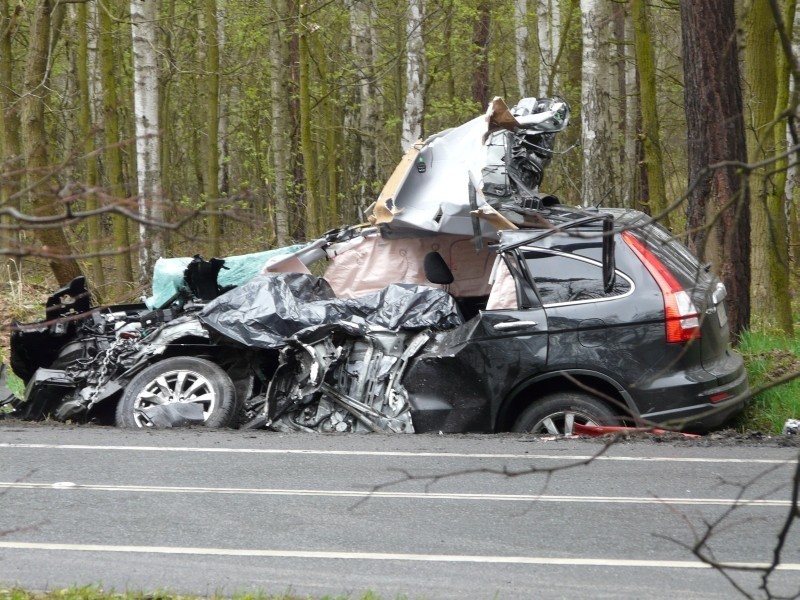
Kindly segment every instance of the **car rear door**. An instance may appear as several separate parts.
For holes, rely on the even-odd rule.
[[[511,288],[511,300],[495,308],[480,311],[479,315],[457,328],[438,333],[432,342],[414,361],[404,378],[404,385],[408,393],[416,431],[462,432],[467,431],[494,431],[498,413],[504,401],[521,384],[543,370],[547,363],[548,343],[547,320],[543,309],[525,276],[521,272],[516,257],[508,258],[509,268],[501,270],[504,284]]]

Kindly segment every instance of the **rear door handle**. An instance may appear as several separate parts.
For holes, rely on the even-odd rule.
[[[525,320],[520,320],[518,321],[512,321],[497,323],[493,327],[498,330],[510,330],[531,327],[535,327],[539,324],[535,321]]]

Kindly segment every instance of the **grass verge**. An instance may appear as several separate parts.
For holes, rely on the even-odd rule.
[[[737,428],[744,430],[758,430],[776,434],[781,432],[787,419],[800,417],[800,340],[759,332],[748,332],[742,336],[738,350],[744,355],[752,390],[757,393],[745,411],[737,421]],[[779,385],[774,384],[784,378],[788,378],[786,382]]]
[[[25,387],[23,381],[18,377],[8,368],[6,370],[6,376],[7,378],[6,383],[11,392],[16,396],[20,398],[23,396]]]

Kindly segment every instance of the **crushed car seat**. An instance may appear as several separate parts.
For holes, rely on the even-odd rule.
[[[63,287],[52,294],[46,301],[45,308],[47,319],[54,319],[72,313],[79,314],[88,311],[91,307],[91,296],[86,285],[86,280],[85,276],[81,275],[72,280],[67,286]]]
[[[425,255],[424,260],[424,269],[426,277],[431,283],[445,285],[445,291],[450,292],[449,286],[454,282],[454,276],[451,270],[439,252],[433,251]],[[460,312],[465,321],[470,319],[478,314],[482,310],[486,308],[488,296],[454,296]]]
[[[220,270],[225,268],[223,259],[213,258],[206,261],[197,253],[184,271],[184,278],[192,293],[195,297],[205,302],[212,300],[229,289],[220,287],[218,283],[218,277]]]

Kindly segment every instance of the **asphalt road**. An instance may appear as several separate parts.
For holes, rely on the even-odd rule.
[[[538,440],[524,436],[287,435],[264,432],[186,430],[130,432],[110,428],[0,424],[0,586],[18,585],[37,590],[92,584],[119,591],[168,591],[206,595],[251,591],[317,596],[343,594],[356,598],[370,590],[386,600],[402,595],[408,598],[733,598],[737,591],[720,572],[707,568],[686,549],[718,519],[708,543],[716,560],[753,568],[771,560],[777,534],[788,515],[798,448],[641,442],[619,443],[606,451],[598,441]],[[790,596],[800,593],[800,521],[796,521],[786,544],[782,564],[770,580],[771,592]],[[729,571],[735,582],[760,596],[758,573]],[[600,452],[602,456],[587,465],[581,463]]]

